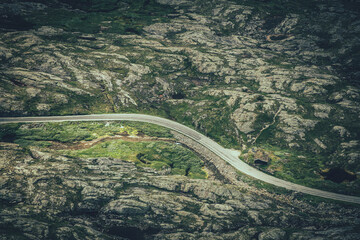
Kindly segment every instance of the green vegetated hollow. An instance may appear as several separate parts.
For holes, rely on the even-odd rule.
[[[327,171],[323,171],[321,174],[325,179],[330,180],[336,183],[341,183],[345,181],[351,182],[352,181],[356,180],[356,175],[345,170],[341,168],[337,167],[333,168],[332,168]]]

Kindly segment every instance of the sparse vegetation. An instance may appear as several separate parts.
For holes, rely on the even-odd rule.
[[[102,136],[110,136],[122,134],[131,135],[144,134],[148,136],[159,137],[167,137],[171,139],[172,135],[169,130],[156,125],[145,123],[140,123],[124,121],[119,122],[110,122],[106,123],[102,122],[72,122],[50,123],[19,124],[12,124],[0,125],[0,133],[1,141],[13,141],[11,142],[26,141],[32,142],[37,141],[54,141],[66,143],[85,140],[86,141],[92,140]]]
[[[1,0],[0,8],[0,116],[74,115],[104,113],[137,113],[161,116],[184,124],[206,135],[225,147],[243,151],[241,159],[276,177],[310,187],[353,195],[360,195],[359,77],[359,46],[360,26],[358,4],[353,0],[318,1],[314,0],[213,0],[209,1],[137,0]],[[121,121],[117,122],[80,122],[17,124],[0,125],[0,186],[0,238],[13,239],[112,239],[116,238],[217,239],[268,239],[359,238],[358,207],[319,199],[278,188],[236,172],[227,163],[212,161],[211,156],[204,162],[190,150],[174,142],[170,131],[155,125]],[[351,175],[350,182],[335,183],[322,178],[321,174],[332,169],[345,170]]]
[[[325,190],[335,192],[352,195],[360,196],[360,192],[359,189],[353,187],[360,184],[360,180],[358,178],[351,182],[346,181],[344,182],[338,183],[328,180],[324,180],[324,178],[321,174],[321,171],[325,169],[328,164],[329,158],[323,155],[316,155],[302,151],[290,150],[286,150],[282,148],[270,145],[259,145],[260,149],[264,149],[271,159],[268,165],[259,167],[264,171],[279,178],[302,185]],[[245,161],[254,166],[254,155],[251,153],[247,153]]]
[[[174,143],[164,142],[130,142],[119,140],[112,141],[108,141],[87,149],[75,151],[61,151],[61,153],[67,155],[75,157],[84,157],[89,158],[104,157],[108,157],[131,161],[136,163],[142,167],[151,167],[157,170],[163,170],[170,169],[171,174],[188,176],[192,178],[206,178],[206,173],[201,169],[204,165],[202,161],[193,153],[189,150],[181,146]]]
[[[52,142],[69,143],[75,143],[81,141],[90,141],[102,137],[118,135],[129,136],[143,135],[155,137],[171,138],[172,136],[169,130],[152,124],[122,121],[120,122],[73,122],[51,123],[17,124],[0,125],[0,141],[16,143],[23,147],[37,146],[45,149],[52,146]],[[139,166],[146,167],[151,167],[158,170],[163,170],[170,169],[171,174],[188,176],[192,178],[206,178],[206,174],[202,169],[204,164],[198,156],[189,150],[172,142],[155,141],[137,142],[131,142],[120,140],[114,140],[100,143],[90,148],[86,149],[73,151],[67,150],[61,150],[60,153],[75,157],[109,157],[136,162]]]

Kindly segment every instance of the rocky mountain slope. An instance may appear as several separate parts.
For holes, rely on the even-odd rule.
[[[243,160],[254,165],[258,156],[265,156],[266,164],[257,167],[278,177],[305,185],[348,194],[360,195],[360,138],[359,103],[360,99],[359,66],[360,7],[357,1],[345,0],[268,1],[224,0],[199,1],[177,0],[81,0],[77,1],[61,0],[5,0],[0,2],[0,116],[77,114],[123,112],[136,112],[160,115],[180,122],[197,129],[226,147],[241,150]],[[3,226],[25,229],[28,220],[22,220],[21,213],[39,222],[39,234],[45,238],[56,237],[66,239],[77,229],[75,238],[83,239],[82,234],[100,238],[112,238],[121,230],[110,227],[116,222],[131,233],[140,231],[138,236],[145,237],[166,233],[171,238],[178,239],[174,229],[178,228],[196,238],[221,236],[233,239],[236,234],[243,234],[243,238],[260,237],[262,233],[279,235],[279,238],[310,238],[316,236],[333,236],[339,238],[353,228],[321,232],[319,225],[337,229],[347,224],[358,226],[351,219],[356,215],[341,208],[332,211],[337,216],[344,214],[343,220],[328,219],[324,210],[321,216],[315,214],[315,207],[301,214],[290,205],[279,204],[271,197],[258,204],[269,204],[259,214],[266,214],[257,221],[248,216],[251,209],[224,203],[233,198],[231,192],[225,200],[211,199],[181,190],[188,184],[196,186],[213,186],[212,180],[192,180],[170,176],[158,176],[152,171],[120,161],[118,171],[133,174],[134,184],[124,190],[124,196],[114,190],[111,182],[103,186],[105,193],[94,190],[93,199],[107,199],[96,204],[96,220],[92,212],[77,217],[77,203],[87,204],[86,194],[78,190],[86,185],[65,184],[71,177],[81,179],[93,176],[90,170],[75,172],[65,176],[56,173],[56,168],[63,165],[64,171],[75,167],[65,157],[53,161],[39,161],[35,167],[43,170],[31,170],[38,178],[50,174],[52,180],[44,182],[44,197],[55,193],[64,199],[36,204],[32,194],[18,195],[8,190],[15,200],[7,199],[4,203],[9,215]],[[2,167],[2,175],[13,169],[32,169],[30,158],[31,153],[16,145],[1,132],[2,142],[8,142],[1,148],[6,154],[2,161],[9,161],[10,167]],[[11,188],[4,184],[2,189],[31,189],[31,184],[21,177],[23,173],[9,173]],[[186,206],[189,199],[198,207],[205,201],[216,216],[211,218],[200,209],[181,215],[181,206]],[[171,211],[174,201],[180,210],[176,221],[164,217],[161,227],[154,223],[154,219]],[[158,195],[166,195],[163,210],[156,212],[149,210]],[[290,212],[294,218],[271,222],[266,216],[279,216],[279,211]],[[251,202],[258,195],[251,193],[236,193],[235,200]],[[154,181],[177,182],[175,190],[153,186]],[[60,226],[57,218],[51,220],[50,205],[61,216],[69,221]],[[96,176],[107,182],[113,181],[101,170]],[[223,214],[216,204],[222,204],[234,214]],[[130,213],[134,208],[134,215],[121,211],[121,204],[129,205]],[[115,160],[101,157],[101,165],[107,166]],[[332,181],[324,179],[327,174],[339,169]],[[98,164],[79,158],[79,169],[85,164]],[[305,216],[310,216],[304,226],[296,220]],[[235,187],[214,182],[216,186],[226,189]],[[109,228],[103,233],[100,228],[108,220]],[[133,219],[128,226],[123,221],[125,215]],[[47,164],[53,165],[53,175],[47,170]],[[22,213],[30,206],[34,207],[34,212]],[[144,192],[153,194],[144,194],[151,199],[142,200]],[[209,187],[209,192],[216,191],[217,187]],[[244,209],[237,215],[233,209]],[[183,202],[172,199],[190,198]],[[118,182],[126,182],[125,178],[119,177]],[[144,181],[142,186],[135,175]],[[340,181],[344,176],[352,180]],[[357,239],[349,233],[349,239]],[[190,223],[181,225],[182,220]]]
[[[246,150],[256,145],[271,154],[280,149],[282,153],[277,155],[281,160],[272,159],[270,168],[264,170],[286,179],[311,186],[330,185],[322,183],[319,172],[334,168],[341,168],[357,175],[359,171],[359,114],[358,49],[360,22],[356,2],[344,1],[316,1],[294,2],[260,1],[256,2],[234,1],[165,1],[96,1],[73,3],[66,1],[27,2],[9,1],[0,5],[3,22],[0,44],[1,62],[1,83],[0,110],[2,116],[94,113],[99,112],[143,112],[165,116],[194,127],[226,146]],[[347,188],[360,187],[358,181]],[[244,156],[252,164],[252,156]],[[333,190],[339,187],[323,186]]]
[[[129,158],[89,157],[84,158],[74,157],[58,152],[66,146],[57,144],[46,147],[38,141],[28,143],[24,152],[24,142],[0,144],[1,178],[0,239],[315,239],[357,239],[360,213],[358,208],[334,203],[327,203],[314,199],[304,200],[303,195],[274,193],[254,188],[247,177],[239,174],[209,153],[201,152],[206,159],[208,179],[191,179],[185,176],[173,175],[166,169],[157,170],[135,162],[129,162]],[[24,131],[41,128],[48,129],[50,125],[29,124],[20,127]],[[175,133],[176,140],[195,147],[198,152],[202,150],[189,140]],[[79,144],[65,144],[74,149],[78,149]],[[125,142],[120,142],[117,146],[123,150]],[[31,140],[32,135],[23,135],[24,139]],[[109,151],[115,151],[114,146],[109,147]]]

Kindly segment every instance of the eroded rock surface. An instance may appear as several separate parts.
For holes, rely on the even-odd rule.
[[[343,158],[336,146],[342,143],[342,139],[330,137],[328,133],[336,126],[347,129],[359,123],[359,88],[357,82],[358,68],[352,66],[358,61],[357,55],[352,53],[357,44],[360,28],[359,13],[339,1],[330,1],[326,3],[313,3],[314,7],[298,6],[306,10],[302,13],[293,13],[297,9],[288,8],[289,13],[275,17],[271,12],[263,13],[248,4],[236,4],[230,1],[213,1],[205,5],[199,2],[181,1],[157,1],[161,4],[169,5],[173,12],[167,16],[167,21],[153,23],[143,27],[143,34],[122,35],[109,32],[116,20],[100,22],[100,32],[93,33],[72,32],[59,27],[45,25],[22,31],[4,32],[0,38],[0,51],[2,62],[0,109],[2,115],[20,115],[74,113],[86,113],[95,111],[110,112],[137,109],[160,109],[179,121],[185,120],[201,130],[217,137],[213,126],[220,125],[224,130],[224,134],[236,141],[238,145],[247,145],[255,141],[270,142],[267,138],[259,138],[264,129],[283,147],[329,154],[335,158]],[[2,4],[1,8],[25,18],[38,10],[47,11],[47,4],[18,3]],[[75,5],[61,5],[63,11],[77,11]],[[358,134],[351,130],[346,138],[359,139]],[[320,139],[327,148],[314,144],[314,138]],[[281,113],[272,119],[280,107]],[[221,117],[213,112],[222,112]],[[230,136],[234,130],[238,135]]]
[[[270,162],[268,172],[304,184],[315,179],[316,185],[328,187],[318,173],[325,168],[341,167],[357,174],[357,180],[337,185],[335,190],[360,189],[360,122],[359,53],[360,19],[356,1],[285,1],[275,9],[266,1],[239,1],[221,0],[203,1],[169,0],[143,1],[149,3],[139,7],[136,1],[108,1],[104,4],[83,6],[83,1],[54,0],[38,2],[7,0],[0,4],[0,116],[141,112],[161,115],[192,126],[227,147],[250,151],[254,144],[264,148],[270,146],[297,154],[296,160],[290,159],[288,155]],[[3,200],[1,220],[9,230],[13,239],[19,239],[18,230],[22,228],[21,236],[34,239],[56,237],[60,239],[107,238],[121,239],[133,234],[140,234],[138,238],[236,239],[256,237],[260,239],[274,239],[278,238],[303,239],[320,238],[359,239],[352,227],[358,225],[357,215],[347,209],[321,206],[320,214],[315,207],[278,203],[270,197],[263,199],[222,183],[158,175],[125,162],[112,159],[75,160],[64,158],[56,159],[33,150],[31,156],[26,156],[18,146],[10,144],[1,148],[1,192]],[[234,181],[236,175],[224,163],[219,171]],[[115,5],[119,12],[111,15]],[[254,187],[245,187],[249,192]]]
[[[1,187],[0,196],[1,202],[0,221],[2,226],[6,226],[6,232],[0,232],[0,239],[129,239],[177,239],[181,238],[194,239],[248,239],[258,236],[259,239],[283,239],[287,236],[292,239],[326,238],[330,236],[335,239],[357,239],[358,235],[356,227],[360,222],[359,210],[342,207],[334,204],[306,203],[294,198],[279,198],[275,195],[262,193],[240,181],[238,185],[225,184],[218,180],[196,180],[185,177],[160,174],[149,168],[141,168],[132,163],[118,159],[104,158],[75,159],[43,152],[35,149],[31,150],[31,155],[25,153],[21,147],[1,142]]]

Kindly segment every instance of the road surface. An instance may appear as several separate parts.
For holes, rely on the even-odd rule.
[[[224,148],[209,138],[192,129],[174,121],[150,115],[136,114],[97,114],[93,115],[84,115],[62,116],[27,117],[16,117],[0,118],[0,124],[20,122],[51,122],[74,121],[100,121],[123,120],[143,122],[151,123],[171,129],[191,138],[210,150],[237,169],[238,170],[247,175],[273,185],[294,191],[330,199],[353,203],[360,204],[360,197],[346,195],[329,192],[300,185],[283,180],[277,178],[264,173],[250,166],[242,161],[231,152],[231,150]]]

